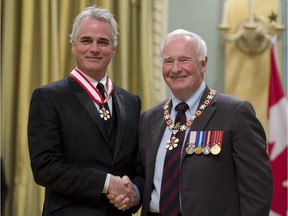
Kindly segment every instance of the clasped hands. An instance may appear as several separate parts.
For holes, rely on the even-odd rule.
[[[107,195],[106,195],[110,202],[111,203],[120,210],[124,211],[132,207],[133,206],[137,205],[138,202],[136,193],[133,187],[133,184],[127,175],[122,177],[116,176],[111,175]]]

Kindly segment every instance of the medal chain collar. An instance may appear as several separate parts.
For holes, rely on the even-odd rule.
[[[176,134],[180,131],[185,131],[189,128],[191,127],[193,121],[198,117],[205,111],[206,107],[210,105],[211,102],[216,94],[216,91],[212,89],[210,89],[210,91],[203,103],[198,109],[186,123],[182,125],[178,124],[180,123],[178,121],[175,125],[171,119],[169,109],[169,105],[171,102],[172,98],[168,99],[164,106],[163,105],[164,114],[164,118],[169,129],[172,130],[172,134],[171,138],[167,141],[166,148],[166,149],[171,151],[172,150],[178,147],[178,145],[180,140],[176,137]]]
[[[200,105],[198,109],[192,116],[185,124],[179,126],[177,123],[175,125],[173,122],[170,115],[169,109],[169,105],[171,102],[172,98],[168,99],[163,107],[164,114],[164,118],[167,126],[172,131],[174,135],[180,130],[181,131],[185,131],[189,128],[191,127],[193,121],[198,117],[205,111],[206,107],[210,105],[211,101],[212,101],[216,94],[216,90],[210,89],[210,91],[208,95],[204,101],[202,105]]]

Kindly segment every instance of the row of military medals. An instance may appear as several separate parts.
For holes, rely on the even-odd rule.
[[[168,127],[172,132],[172,134],[171,138],[167,141],[166,148],[166,149],[171,151],[172,150],[178,147],[179,140],[176,136],[176,134],[180,131],[185,131],[189,128],[190,128],[194,120],[202,114],[205,110],[208,105],[209,107],[209,105],[215,96],[216,95],[216,91],[212,89],[210,89],[210,91],[203,103],[199,108],[194,114],[185,124],[181,125],[179,123],[174,124],[171,119],[169,109],[169,103],[170,105],[172,99],[171,98],[168,100],[167,101],[163,107],[164,114],[164,118]]]
[[[188,146],[186,149],[186,153],[190,155],[194,153],[198,155],[202,154],[207,155],[211,153],[214,155],[216,155],[220,153],[222,146],[223,136],[224,132],[222,131],[191,131],[190,133],[190,137]]]

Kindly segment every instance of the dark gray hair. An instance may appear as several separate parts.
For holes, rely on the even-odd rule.
[[[76,41],[79,32],[79,28],[83,21],[89,18],[91,18],[105,22],[111,25],[112,31],[112,41],[114,49],[117,45],[118,41],[118,25],[113,15],[107,10],[102,8],[98,8],[95,6],[91,6],[86,8],[85,9],[85,10],[80,13],[74,20],[73,27],[72,31],[70,35],[70,42],[75,41]]]
[[[178,30],[173,31],[168,34],[167,35],[162,42],[160,46],[160,56],[162,60],[162,54],[164,46],[167,40],[168,39],[174,36],[179,35],[185,35],[190,37],[196,41],[197,46],[196,53],[198,55],[198,59],[201,61],[206,59],[205,58],[207,55],[207,46],[204,40],[198,35],[192,32],[190,32],[186,30],[180,29],[176,29]]]

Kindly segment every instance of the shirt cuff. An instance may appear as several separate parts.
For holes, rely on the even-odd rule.
[[[135,205],[138,205],[140,201],[140,193],[138,187],[134,184],[133,183],[133,188],[136,194],[137,200],[137,204]]]
[[[107,194],[108,193],[108,189],[110,181],[111,174],[108,173],[106,177],[106,178],[103,190],[102,189],[102,193]]]

